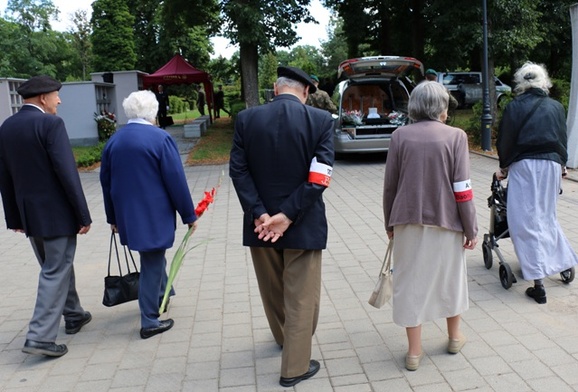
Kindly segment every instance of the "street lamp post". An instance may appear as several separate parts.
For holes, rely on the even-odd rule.
[[[491,151],[491,128],[492,120],[489,95],[488,54],[488,37],[487,14],[487,0],[482,0],[483,6],[483,71],[482,75],[483,79],[483,110],[481,118],[481,136],[482,150],[487,151]]]

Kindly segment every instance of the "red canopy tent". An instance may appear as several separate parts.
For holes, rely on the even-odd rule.
[[[211,122],[213,117],[211,113],[213,109],[213,87],[210,76],[207,72],[197,69],[190,64],[179,54],[175,54],[171,60],[152,74],[143,76],[143,84],[144,88],[161,84],[165,85],[178,84],[185,84],[202,83],[204,87]]]

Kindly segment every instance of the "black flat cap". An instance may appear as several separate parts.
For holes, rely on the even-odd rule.
[[[18,87],[17,92],[25,99],[52,92],[59,91],[62,86],[60,82],[47,75],[43,75],[41,76],[36,76],[29,79]]]
[[[310,94],[314,93],[317,89],[309,75],[299,68],[287,66],[281,66],[277,68],[277,73],[278,77],[285,77],[293,80],[298,81],[309,87],[309,92]]]

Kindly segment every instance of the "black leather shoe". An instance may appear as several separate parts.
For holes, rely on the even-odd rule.
[[[536,287],[531,287],[526,290],[526,295],[532,298],[539,304],[545,304],[547,301],[545,290],[543,286],[534,286]]]
[[[304,374],[300,376],[296,377],[288,378],[280,377],[280,385],[284,387],[289,387],[293,386],[302,381],[310,378],[316,374],[320,370],[320,365],[318,361],[314,360],[310,360],[309,370]]]
[[[91,313],[89,312],[85,312],[84,317],[79,320],[66,321],[65,324],[65,333],[68,334],[75,334],[80,331],[83,326],[89,323],[92,319]]]
[[[158,327],[150,328],[141,328],[140,333],[140,335],[142,339],[146,339],[156,335],[164,332],[170,329],[174,326],[174,322],[171,318],[166,320],[160,321],[160,325]]]
[[[30,354],[34,354],[43,355],[54,357],[60,357],[64,355],[68,352],[67,345],[63,344],[58,345],[53,342],[39,342],[30,340],[26,340],[23,348],[22,352]]]

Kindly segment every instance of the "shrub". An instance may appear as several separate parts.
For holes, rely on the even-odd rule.
[[[76,148],[74,149],[76,161],[78,167],[88,167],[98,162],[101,160],[102,152],[106,143],[102,141],[95,146],[91,147]]]
[[[550,97],[560,102],[564,107],[566,111],[568,111],[570,94],[571,87],[571,83],[565,80],[559,79],[552,79],[553,86],[550,90]]]
[[[189,103],[180,97],[171,95],[170,97],[169,95],[169,113],[173,114],[185,112],[189,110],[190,110],[190,108]]]
[[[230,108],[231,116],[234,120],[239,112],[245,109],[246,109],[246,105],[244,101],[238,99],[236,100],[229,101],[230,105]]]

